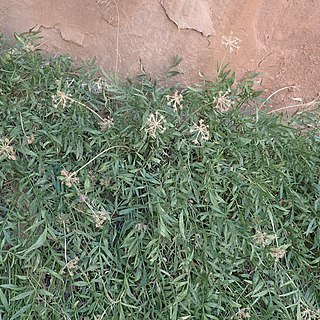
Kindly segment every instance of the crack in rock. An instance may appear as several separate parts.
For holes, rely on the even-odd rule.
[[[209,4],[203,0],[160,0],[160,3],[169,19],[176,24],[179,29],[192,29],[198,32],[207,37],[215,34],[215,32],[210,14],[211,12]]]
[[[64,28],[58,25],[59,24],[54,24],[56,25],[50,26],[41,25],[38,27],[38,31],[42,29],[50,30],[54,29],[58,31],[61,37],[64,41],[73,43],[78,46],[83,46],[85,38],[85,34],[84,34],[80,32],[76,32],[72,29]]]

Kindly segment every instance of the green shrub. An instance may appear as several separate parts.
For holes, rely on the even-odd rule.
[[[182,88],[151,80],[146,74],[122,83],[92,63],[77,68],[67,56],[44,57],[38,52],[34,33],[26,36],[16,36],[17,43],[12,47],[2,38],[0,46],[0,163],[0,319],[301,319],[319,319],[320,297],[320,144],[317,112],[293,116],[288,119],[276,114],[267,115],[256,108],[256,113],[247,113],[244,109],[255,110],[260,92],[253,91],[253,78],[237,83],[233,74],[224,68],[216,82],[206,82],[194,88]]]

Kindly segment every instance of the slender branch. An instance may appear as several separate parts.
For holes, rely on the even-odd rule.
[[[277,90],[267,97],[265,101],[263,102],[259,108],[260,109],[265,105],[268,100],[269,100],[275,95],[280,92],[288,89],[293,89],[297,87],[295,86],[286,86],[288,87],[284,87]]]
[[[85,104],[81,102],[70,97],[66,96],[65,98],[70,101],[74,103],[76,103],[84,107],[98,117],[101,121],[105,121],[105,119],[98,114],[98,113],[91,108]]]
[[[312,101],[308,103],[292,105],[276,109],[277,110],[272,110],[266,113],[269,114],[281,111],[290,109],[294,108],[303,107],[311,106],[317,103],[314,99],[313,101]]]
[[[64,254],[65,262],[66,266],[61,270],[65,270],[64,269],[67,265],[68,264],[67,251],[67,246],[66,233],[66,229],[65,220],[63,219],[64,235]]]
[[[76,175],[79,172],[86,167],[95,160],[102,155],[107,152],[115,148],[128,148],[125,146],[114,146],[110,147],[104,150],[98,154],[93,158],[86,163],[80,168],[74,172],[68,177],[72,178],[71,177]]]

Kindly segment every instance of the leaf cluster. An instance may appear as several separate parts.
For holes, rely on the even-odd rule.
[[[319,116],[317,112],[293,116],[288,120],[279,115],[268,115],[258,110],[249,114],[242,112],[246,107],[253,111],[259,102],[259,92],[254,91],[252,78],[237,84],[234,74],[224,68],[215,83],[207,81],[200,86],[184,88],[160,85],[145,74],[125,82],[107,74],[93,62],[77,67],[68,56],[43,57],[37,46],[38,34],[16,35],[16,44],[12,46],[2,37],[0,43],[0,315],[4,319],[226,319],[244,319],[244,310],[251,319],[304,319],[308,309],[316,320],[320,306],[320,171]],[[150,115],[157,112],[164,117],[164,130],[151,137],[148,130]],[[195,141],[196,129],[201,119],[207,127],[209,139]],[[181,108],[174,110],[168,102],[177,90],[182,95]],[[218,107],[220,96],[227,98],[232,107],[222,112]],[[9,158],[8,145],[17,159]]]

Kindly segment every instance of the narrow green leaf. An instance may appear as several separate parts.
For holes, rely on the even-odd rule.
[[[27,297],[28,297],[34,293],[34,290],[29,290],[31,291],[24,292],[15,296],[10,300],[12,301],[16,301],[21,300]]]
[[[184,218],[183,212],[181,212],[179,216],[179,226],[180,232],[184,240],[186,239],[185,233]]]
[[[10,319],[10,320],[14,320],[19,318],[22,319],[21,317],[32,305],[33,304],[29,304],[27,305],[26,305],[19,309]]]
[[[43,246],[46,241],[47,237],[47,228],[45,228],[43,232],[38,239],[29,249],[24,252],[24,256],[25,256],[30,253],[30,252],[35,250],[42,246]]]
[[[9,304],[7,298],[1,289],[0,290],[0,300],[2,304],[6,311],[8,311],[9,308]]]

